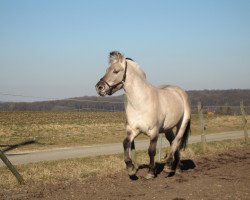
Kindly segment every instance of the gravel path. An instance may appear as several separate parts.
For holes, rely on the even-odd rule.
[[[53,149],[40,151],[25,152],[13,153],[10,152],[6,154],[8,158],[14,165],[30,163],[45,161],[58,160],[63,159],[74,158],[94,156],[103,155],[108,155],[121,153],[123,152],[122,141],[119,143],[103,144],[97,145],[76,147],[62,148]],[[209,141],[219,141],[227,139],[236,139],[244,137],[243,131],[233,131],[231,132],[227,132],[210,134],[206,135],[206,139],[209,143]],[[146,150],[149,145],[149,140],[141,140],[139,141],[135,141],[135,145],[137,150]],[[190,136],[188,144],[196,143],[200,142],[201,139],[199,135],[195,136]],[[164,137],[162,140],[162,146],[165,147],[169,146],[167,141]],[[0,166],[3,166],[5,164],[0,160]],[[160,141],[158,141],[158,146],[159,148]]]

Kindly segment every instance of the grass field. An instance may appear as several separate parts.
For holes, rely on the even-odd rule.
[[[35,163],[30,164],[18,165],[17,168],[20,173],[23,177],[26,185],[31,185],[48,184],[50,183],[55,184],[63,182],[64,183],[69,183],[73,181],[84,181],[90,177],[97,176],[105,176],[109,174],[113,174],[122,170],[125,170],[125,165],[123,159],[123,154],[116,154],[118,155],[103,156],[83,158],[54,161]],[[207,144],[207,148],[205,152],[202,151],[201,144],[193,144],[188,146],[186,150],[182,152],[182,159],[193,159],[199,156],[206,155],[212,155],[216,153],[224,152],[228,150],[249,145],[245,143],[243,139],[239,140],[227,140],[219,142],[211,142]],[[9,190],[15,188],[23,188],[17,182],[15,178],[11,173],[6,167],[0,167],[0,185],[2,192],[5,190]],[[137,162],[140,164],[146,164],[150,161],[146,151],[137,151]],[[168,148],[163,150],[168,152]]]
[[[125,131],[125,126],[126,118],[124,112],[0,112],[0,144],[12,144],[31,138],[36,138],[40,143],[20,148],[21,150],[28,149],[39,149],[59,147],[74,146],[96,144],[105,143],[122,142],[126,134]],[[205,115],[206,133],[224,132],[225,131],[241,130],[242,122],[241,116],[229,116],[213,115],[211,116]],[[191,125],[192,135],[200,134],[200,127],[199,120],[197,115],[193,115]],[[145,139],[145,136],[140,136],[139,139]],[[248,122],[250,119],[248,115]]]

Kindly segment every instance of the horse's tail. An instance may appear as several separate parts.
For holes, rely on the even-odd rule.
[[[189,135],[190,135],[191,130],[190,125],[191,127],[191,120],[190,118],[187,124],[186,128],[180,143],[180,149],[185,149],[187,145]]]

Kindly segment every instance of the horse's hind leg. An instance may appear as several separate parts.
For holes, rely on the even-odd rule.
[[[170,163],[166,163],[165,168],[164,166],[164,171],[168,173],[175,173],[177,167],[180,161],[180,154],[179,150],[177,150],[174,155],[174,162]],[[167,131],[166,130],[165,135],[166,138],[169,142],[171,146],[174,139],[175,139],[175,135],[172,129]],[[166,156],[167,158],[167,153]]]
[[[177,153],[180,149],[185,148],[187,140],[189,135],[190,127],[190,118],[185,118],[187,119],[183,119],[180,125],[180,126],[177,127],[177,130],[176,135],[172,143],[169,155],[167,157],[167,163],[174,164],[175,162],[175,157],[180,154]]]
[[[155,162],[156,148],[158,136],[159,135],[155,136],[152,138],[150,138],[150,145],[148,149],[148,153],[150,158],[149,171],[145,178],[148,179],[150,179],[155,177]]]

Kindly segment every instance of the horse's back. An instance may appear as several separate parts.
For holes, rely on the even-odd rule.
[[[189,104],[189,99],[188,95],[181,87],[173,85],[162,85],[158,87],[158,88],[161,94],[162,93],[163,93],[168,96],[168,95],[173,94],[178,94],[179,98],[180,96],[183,101],[185,104],[185,102]]]

